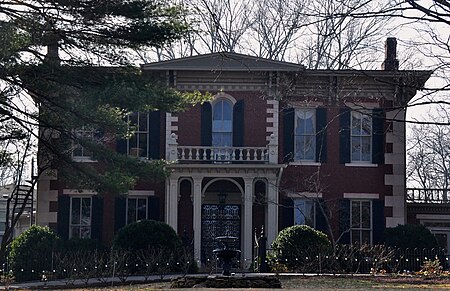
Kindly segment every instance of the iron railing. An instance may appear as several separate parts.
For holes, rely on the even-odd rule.
[[[406,199],[408,203],[450,203],[449,194],[450,196],[450,189],[437,189],[429,188],[431,189],[417,188],[407,188],[406,195]]]

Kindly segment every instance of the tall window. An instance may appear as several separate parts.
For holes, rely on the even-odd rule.
[[[351,236],[351,243],[368,244],[372,243],[372,212],[371,201],[357,200],[351,200],[351,207],[350,211],[351,215],[351,222],[350,220],[351,230],[350,234]]]
[[[127,140],[127,151],[128,155],[138,157],[145,158],[149,158],[149,113],[135,112],[128,115],[128,121],[131,127],[133,127],[129,129],[135,133],[131,138]]]
[[[91,151],[77,142],[73,142],[73,148],[72,157],[79,160],[86,159],[91,159],[92,157],[92,151]],[[91,129],[84,126],[81,127],[81,128],[74,131],[74,134],[76,138],[76,140],[83,141],[93,141],[94,139],[94,131]]]
[[[371,116],[356,111],[352,111],[351,114],[351,162],[371,162],[372,152],[372,120]]]
[[[212,145],[219,147],[232,147],[232,139],[233,131],[232,129],[233,125],[232,121],[233,111],[233,106],[231,102],[225,99],[221,99],[213,104],[212,132]]]
[[[91,234],[91,230],[92,198],[90,197],[71,197],[71,205],[70,229],[69,238],[90,238]]]
[[[303,160],[308,161],[315,161],[316,139],[316,113],[315,109],[295,109],[295,153],[294,160],[301,161]]]
[[[294,199],[294,223],[297,225],[307,225],[313,228],[315,227],[315,210],[316,212],[314,200],[313,201],[306,199]]]
[[[138,221],[147,219],[147,212],[148,214],[147,207],[148,209],[147,201],[148,201],[147,197],[143,197],[141,198],[127,198],[127,224],[132,223]]]

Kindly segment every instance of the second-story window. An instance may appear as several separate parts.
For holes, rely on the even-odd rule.
[[[83,141],[93,141],[94,139],[94,131],[87,127],[83,126],[79,129],[73,131],[74,134],[77,141],[73,141],[73,147],[72,156],[74,160],[90,160],[92,157],[92,151],[90,150],[86,147],[82,145]]]
[[[149,114],[141,112],[133,112],[128,116],[128,120],[131,127],[130,129],[134,131],[134,135],[127,140],[127,151],[128,155],[138,157],[145,158],[149,158]]]
[[[315,109],[297,108],[295,111],[295,150],[294,161],[315,161],[316,157],[315,150],[316,152],[316,115]]]
[[[221,147],[231,147],[233,144],[232,138],[233,136],[233,123],[232,119],[233,115],[233,106],[231,102],[225,99],[220,99],[213,104],[212,117],[212,146]]]
[[[372,119],[369,115],[356,111],[352,111],[351,114],[351,162],[371,162],[372,156]]]

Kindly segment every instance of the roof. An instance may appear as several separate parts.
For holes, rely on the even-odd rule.
[[[216,71],[287,71],[302,71],[305,69],[304,65],[292,63],[273,60],[235,53],[225,52],[219,52],[217,53],[213,53],[182,58],[171,60],[145,64],[141,66],[143,70],[175,70]]]

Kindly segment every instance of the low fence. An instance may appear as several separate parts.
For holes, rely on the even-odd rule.
[[[336,249],[313,256],[309,255],[311,252],[306,251],[297,257],[287,258],[277,260],[272,250],[267,250],[266,262],[267,268],[261,268],[263,261],[263,257],[257,256],[254,263],[255,271],[289,272],[312,273],[345,273],[349,274],[356,273],[373,273],[377,272],[396,273],[404,273],[417,272],[423,269],[425,262],[439,260],[441,266],[443,270],[449,270],[449,257],[446,253],[445,249],[403,249],[387,247],[382,245],[372,246],[366,245],[362,246],[348,245],[339,245]]]

